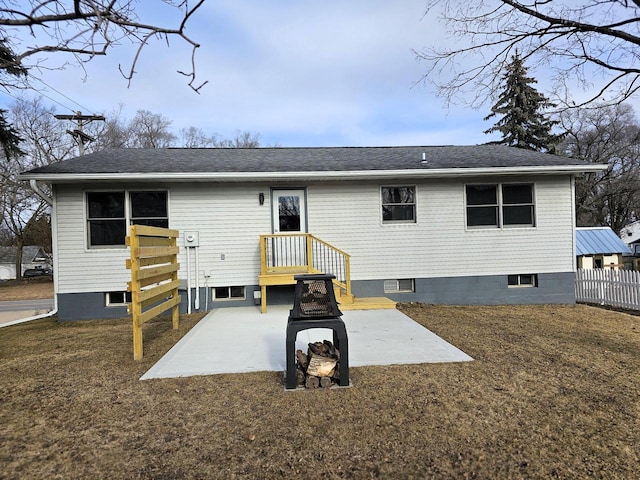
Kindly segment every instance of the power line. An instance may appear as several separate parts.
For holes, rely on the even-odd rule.
[[[46,87],[54,91],[82,109],[82,110],[89,111],[95,114],[95,112],[91,109],[84,106],[58,90],[45,82],[40,78],[36,77],[32,75],[31,78],[35,79],[41,83]],[[65,107],[72,111],[75,110],[70,108],[66,107]]]

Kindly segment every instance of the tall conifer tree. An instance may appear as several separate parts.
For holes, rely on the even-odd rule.
[[[550,133],[552,129],[558,122],[549,119],[542,111],[547,108],[556,106],[532,86],[538,81],[527,75],[527,69],[516,52],[502,77],[503,90],[496,103],[491,109],[491,113],[484,119],[485,121],[497,116],[502,116],[494,125],[483,133],[501,132],[503,139],[489,143],[501,144],[539,151],[553,153],[557,144],[561,141],[562,136]]]
[[[0,38],[0,86],[6,87],[8,82],[8,76],[18,77],[27,75],[27,69],[15,63],[17,62],[16,56],[9,46],[7,40]],[[24,154],[18,146],[22,139],[19,137],[18,133],[6,120],[6,110],[0,108],[0,147],[7,158]]]

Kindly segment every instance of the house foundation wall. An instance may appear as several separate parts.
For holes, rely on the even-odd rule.
[[[384,296],[399,302],[413,302],[456,305],[550,304],[575,304],[575,274],[571,272],[537,274],[537,286],[509,287],[506,275],[430,278],[419,278],[414,280],[415,292],[397,293],[384,292],[384,280],[361,280],[352,282],[352,289],[356,297],[377,297]],[[86,293],[58,294],[58,318],[63,321],[76,320],[120,318],[128,316],[126,306],[105,306],[105,294],[101,292]],[[201,288],[199,309],[195,310],[195,296],[192,292],[192,312],[208,309],[247,306],[255,305],[253,292],[260,289],[257,285],[247,285],[246,290],[246,298],[239,300],[211,301],[205,302],[205,289]],[[293,286],[268,287],[268,305],[291,305],[293,301]],[[187,291],[181,291],[182,302],[180,308],[181,313],[187,313]]]
[[[537,286],[525,286],[509,287],[507,275],[429,278],[419,278],[414,280],[415,292],[392,293],[384,291],[384,282],[379,280],[359,281],[352,281],[352,290],[356,297],[367,297],[384,296],[399,302],[413,302],[455,305],[497,305],[520,304],[575,304],[575,274],[570,272],[537,274]]]

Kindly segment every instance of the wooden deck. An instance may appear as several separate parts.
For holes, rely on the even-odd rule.
[[[358,298],[353,295],[349,295],[338,285],[334,285],[335,291],[336,299],[342,311],[358,310],[369,310],[392,309],[396,309],[396,302],[386,297],[362,297]],[[316,271],[309,272],[307,268],[303,269],[299,268],[288,273],[276,272],[263,274],[259,276],[259,284],[261,287],[261,309],[262,313],[267,313],[267,296],[266,289],[268,286],[291,285],[297,284],[294,278],[298,274],[321,273]]]
[[[355,298],[351,291],[350,266],[350,255],[328,243],[308,233],[260,235],[261,272],[259,276],[259,284],[261,288],[261,313],[267,313],[267,287],[281,285],[295,285],[295,276],[302,274],[314,274],[321,273],[335,275],[334,286],[337,300],[341,310],[380,309],[395,309],[397,303],[385,297],[363,298]]]

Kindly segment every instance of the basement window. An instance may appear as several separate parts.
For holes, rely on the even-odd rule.
[[[113,291],[115,292],[107,292],[105,295],[105,304],[107,307],[120,306],[125,306],[131,302],[131,292]]]
[[[384,293],[406,293],[415,292],[415,283],[414,279],[394,279],[390,280],[384,280]]]
[[[213,287],[213,300],[216,301],[243,300],[246,298],[245,293],[245,286],[227,286],[223,287]]]
[[[518,274],[516,275],[508,275],[508,288],[527,287],[538,287],[538,281],[537,274]]]

